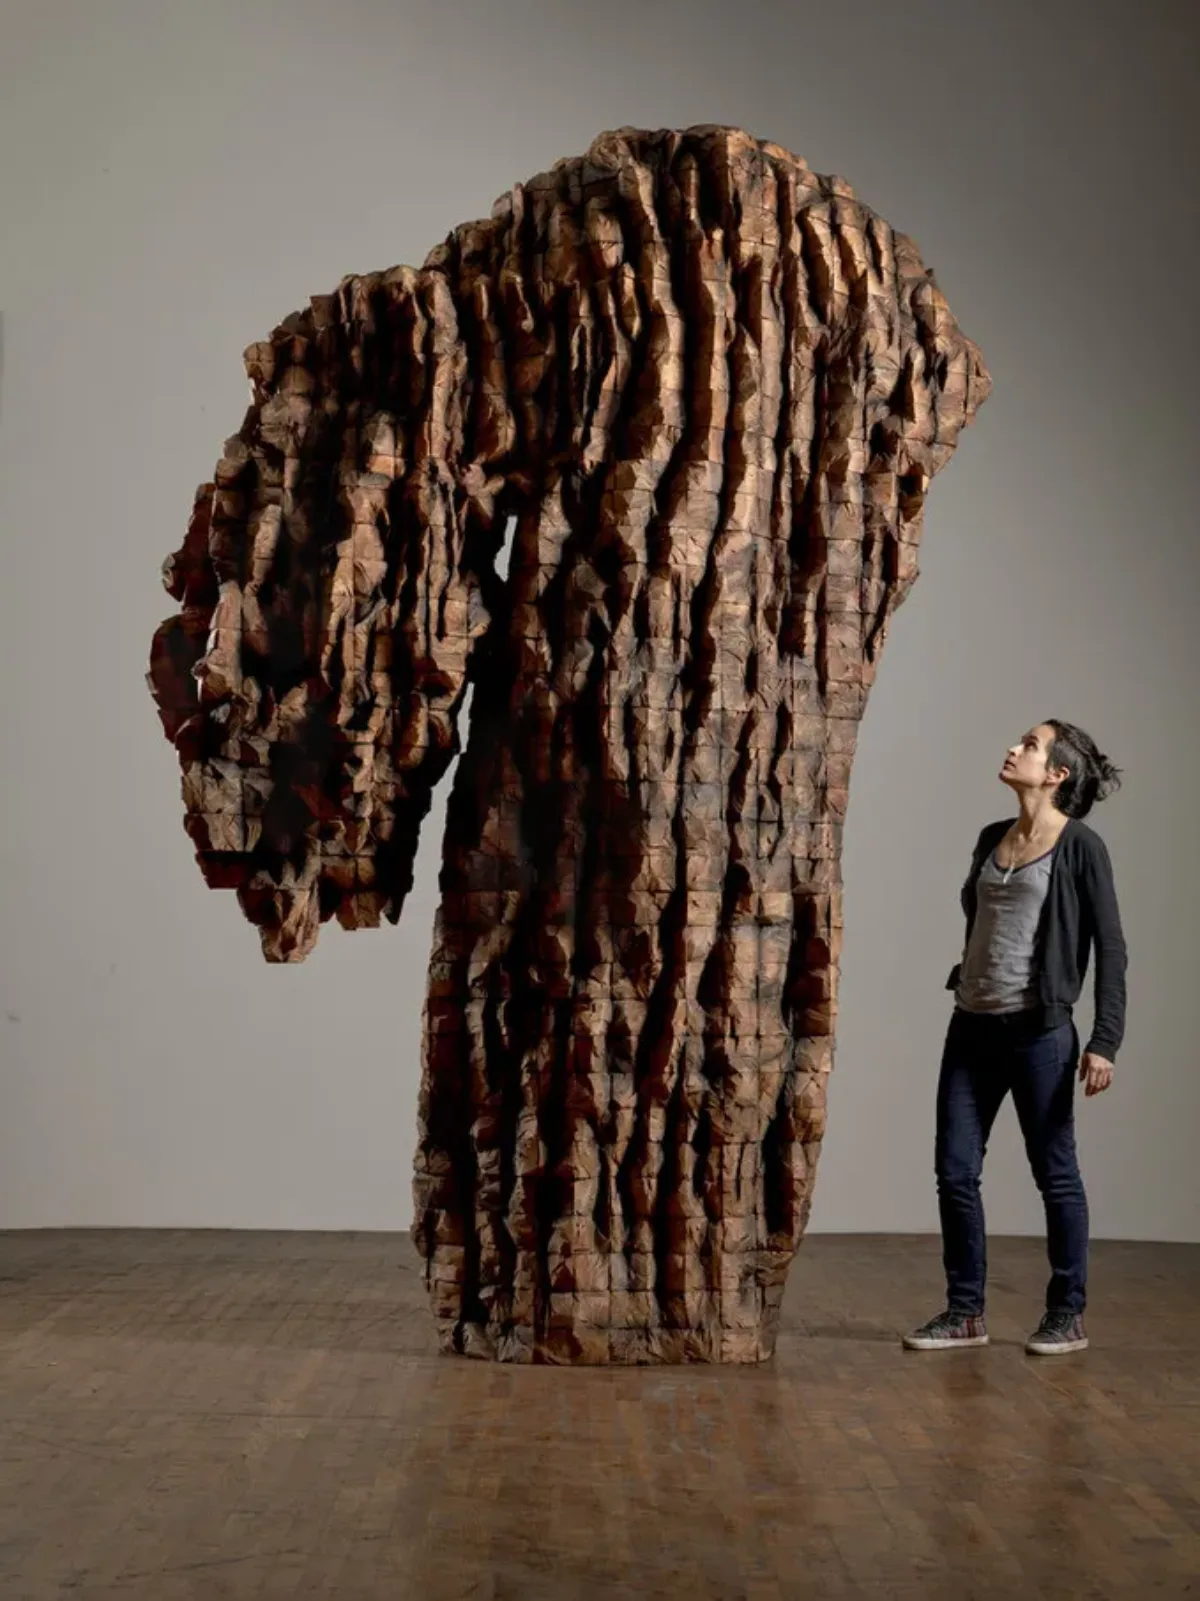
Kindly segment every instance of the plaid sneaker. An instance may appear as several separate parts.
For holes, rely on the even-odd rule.
[[[904,1347],[915,1350],[947,1349],[957,1347],[986,1345],[988,1341],[984,1317],[968,1315],[947,1310],[939,1314],[918,1328],[901,1337]]]
[[[1025,1349],[1029,1353],[1050,1355],[1070,1352],[1087,1348],[1089,1342],[1084,1327],[1082,1315],[1060,1308],[1047,1310],[1038,1328],[1026,1342]]]

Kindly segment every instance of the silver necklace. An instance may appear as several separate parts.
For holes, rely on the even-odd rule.
[[[1002,882],[1007,885],[1014,871],[1018,869],[1018,864],[1015,859],[1012,860],[1007,868],[1001,870],[1003,875]],[[1035,844],[1036,839],[1036,835],[1031,834],[1026,844],[1027,847]],[[1014,843],[1010,841],[1010,850]],[[1016,853],[1014,850],[1014,858]]]

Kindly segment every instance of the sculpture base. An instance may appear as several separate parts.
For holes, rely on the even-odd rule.
[[[694,1329],[650,1328],[615,1329],[578,1324],[551,1329],[542,1335],[527,1327],[514,1327],[497,1335],[478,1323],[440,1325],[439,1342],[442,1352],[490,1361],[555,1365],[652,1365],[698,1363],[721,1364],[758,1364],[772,1360],[778,1323],[777,1314],[750,1328],[717,1327]]]

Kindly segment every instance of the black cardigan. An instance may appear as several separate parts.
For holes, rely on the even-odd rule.
[[[1096,951],[1094,1030],[1085,1048],[1113,1061],[1124,1037],[1127,953],[1118,909],[1109,854],[1102,838],[1079,819],[1069,819],[1054,849],[1049,887],[1038,933],[1039,988],[1043,1026],[1050,1029],[1070,1019],[1087,971],[1091,945]],[[976,912],[976,883],[982,864],[1013,823],[1010,818],[987,825],[979,835],[961,897],[969,940]],[[945,988],[957,988],[962,963],[953,968]]]

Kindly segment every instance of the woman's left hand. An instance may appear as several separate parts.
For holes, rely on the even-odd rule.
[[[1079,1069],[1079,1081],[1086,1081],[1085,1095],[1089,1096],[1106,1090],[1112,1082],[1113,1070],[1112,1062],[1093,1052],[1085,1051],[1082,1056]]]

